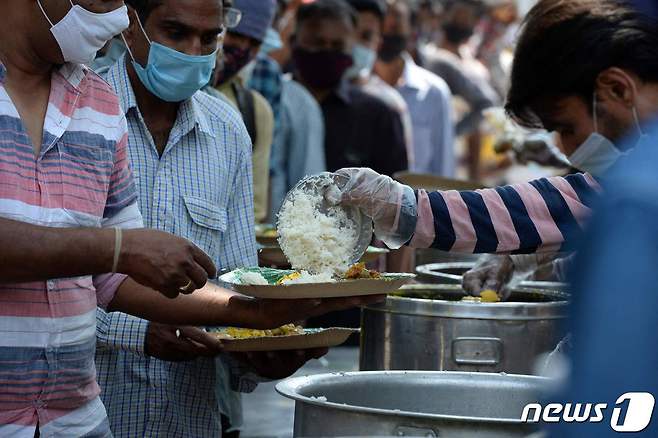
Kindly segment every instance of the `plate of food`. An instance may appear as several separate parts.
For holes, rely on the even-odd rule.
[[[219,280],[227,284],[234,290],[244,295],[265,299],[285,299],[324,298],[358,296],[375,295],[392,293],[415,279],[415,274],[394,274],[380,273],[367,269],[363,263],[356,263],[340,276],[333,275],[326,273],[314,274],[301,270],[285,270],[266,268],[248,268],[236,270],[221,276]]]
[[[344,344],[353,333],[358,333],[359,329],[339,328],[315,329],[307,329],[293,324],[289,324],[273,330],[260,330],[228,327],[212,332],[217,338],[221,340],[225,351],[232,352],[254,352],[300,350],[320,348],[329,348]]]

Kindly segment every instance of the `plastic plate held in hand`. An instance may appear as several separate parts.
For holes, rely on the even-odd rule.
[[[329,348],[341,345],[346,342],[350,335],[360,332],[358,329],[340,328],[329,328],[327,329],[306,329],[304,334],[298,334],[283,336],[275,336],[235,339],[228,336],[221,331],[213,333],[217,338],[221,340],[225,351],[232,352],[254,352],[277,351],[302,350],[321,348]]]
[[[354,223],[358,232],[358,236],[354,246],[354,250],[349,264],[354,264],[362,259],[372,240],[373,234],[373,226],[372,219],[362,213],[358,208],[350,206],[332,204],[327,198],[340,200],[340,191],[350,179],[333,173],[325,172],[320,174],[307,177],[300,181],[293,189],[289,191],[283,203],[283,205],[292,200],[300,193],[305,193],[313,195],[322,195],[324,202],[320,205],[318,209],[321,213],[325,213],[331,208],[340,208],[346,213],[348,220]],[[279,240],[280,246],[284,253],[286,253],[285,245]]]
[[[259,285],[243,284],[241,280],[244,270],[239,269],[220,276],[219,281],[238,293],[255,298],[268,299],[294,299],[317,298],[331,298],[376,295],[384,295],[395,292],[415,279],[415,275],[400,273],[381,274],[381,278],[373,279],[338,280],[334,282],[278,285],[277,284]],[[255,268],[265,272],[275,271],[264,268]],[[286,273],[295,271],[282,271]]]

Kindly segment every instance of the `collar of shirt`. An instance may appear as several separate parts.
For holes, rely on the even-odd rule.
[[[428,85],[421,75],[418,74],[420,67],[415,63],[413,59],[408,53],[404,53],[403,57],[405,64],[404,70],[398,86],[403,87],[411,88],[420,91],[425,90],[428,86]]]
[[[89,71],[87,67],[77,64],[67,63],[60,66],[56,66],[53,70],[53,72],[61,76],[73,89],[76,93],[81,94],[85,91],[83,88],[83,81]],[[0,85],[4,85],[6,74],[6,67],[0,61]]]
[[[198,126],[200,131],[216,139],[216,133],[211,129],[209,120],[203,109],[199,107],[199,103],[197,97],[197,93],[189,99],[180,104],[177,120],[175,124],[181,127],[181,136],[185,135],[193,130]],[[138,111],[139,109],[135,94],[127,72],[126,55],[123,55],[116,64],[109,69],[108,73],[108,77],[113,77],[117,84],[116,91],[122,108],[127,116],[130,111]]]

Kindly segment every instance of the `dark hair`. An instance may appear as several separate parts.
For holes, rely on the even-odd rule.
[[[383,0],[347,0],[350,5],[356,11],[360,13],[363,12],[369,12],[377,16],[380,20],[384,19],[386,12],[386,7]]]
[[[129,6],[133,7],[137,13],[140,19],[144,25],[152,11],[163,3],[163,0],[125,0],[125,3]]]
[[[446,0],[443,4],[443,12],[449,11],[454,7],[458,5],[463,5],[472,7],[475,11],[477,15],[483,15],[486,10],[485,4],[483,0]]]
[[[633,72],[643,81],[658,82],[658,21],[635,10],[628,0],[541,0],[526,17],[517,46],[511,76],[511,87],[508,94],[506,112],[518,123],[527,127],[539,128],[543,127],[532,107],[544,101],[563,96],[580,96],[591,105],[596,79],[601,72],[611,67],[623,68]]]
[[[311,3],[305,4],[298,9],[296,23],[298,28],[303,23],[310,20],[323,19],[342,21],[356,26],[357,22],[357,15],[353,8],[344,0],[317,0]]]

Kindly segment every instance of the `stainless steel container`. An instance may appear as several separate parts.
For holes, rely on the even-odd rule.
[[[296,401],[294,427],[294,437],[354,437],[358,436],[399,437],[404,436],[454,438],[503,438],[524,437],[533,432],[533,426],[520,422],[524,405],[536,403],[550,381],[539,377],[478,373],[432,372],[361,372],[317,375],[290,379],[277,384],[277,392]]]
[[[561,324],[567,313],[569,296],[565,293],[536,289],[519,288],[514,291],[509,302],[499,303],[473,303],[458,301],[465,295],[459,285],[414,285],[406,287],[398,296],[389,296],[385,303],[369,306],[362,310],[360,370],[421,370],[487,372],[504,372],[518,374],[533,374],[538,357],[553,350],[566,333]]]
[[[476,261],[451,261],[443,263],[434,263],[417,266],[416,270],[419,281],[424,283],[445,284],[462,284],[462,275],[476,265]],[[528,288],[543,289],[563,291],[567,291],[568,287],[567,283],[543,281],[524,281],[519,284],[519,287]]]

